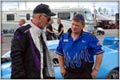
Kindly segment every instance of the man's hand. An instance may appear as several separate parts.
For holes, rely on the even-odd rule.
[[[91,74],[92,78],[95,79],[98,73],[98,70],[94,69],[93,70]]]
[[[66,69],[65,68],[61,68],[61,73],[63,77],[66,73]]]

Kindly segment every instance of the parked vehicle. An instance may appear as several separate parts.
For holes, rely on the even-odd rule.
[[[119,52],[118,50],[110,49],[109,47],[103,46],[104,52],[103,59],[102,63],[98,72],[97,79],[107,79],[105,78],[112,79],[119,79],[119,60],[118,55],[119,57]],[[58,64],[59,63],[57,57],[56,53],[55,55],[55,50],[58,44],[59,40],[53,40],[51,41],[47,41],[49,50],[50,52],[51,57],[53,61],[53,63],[55,74],[55,78],[58,79],[63,78],[60,72],[60,68]],[[10,55],[10,51],[1,57],[3,58],[1,59],[7,59],[6,60],[6,61],[4,60],[4,62],[2,62],[1,68],[2,72],[1,70],[2,77],[1,78],[3,79],[10,78],[11,72],[11,68]],[[93,57],[96,59],[95,57],[97,56]]]
[[[99,27],[98,26],[95,30],[95,33],[97,33],[97,35],[105,35],[105,32],[103,28]]]
[[[78,7],[74,8],[59,8],[53,9],[51,10],[57,14],[53,17],[52,18],[54,19],[61,18],[62,20],[71,21],[74,15],[78,13],[82,14],[84,17],[85,21],[85,25],[84,29],[85,31],[93,33],[94,31],[94,27],[95,25],[93,17],[91,11],[87,8],[79,7],[79,8]],[[2,11],[2,29],[7,30],[5,29],[10,30],[12,29],[15,30],[19,27],[16,26],[18,26],[18,22],[21,18],[26,20],[26,22],[29,22],[32,18],[33,13],[32,10],[28,9],[30,10],[10,10]],[[14,31],[9,31],[12,32]]]

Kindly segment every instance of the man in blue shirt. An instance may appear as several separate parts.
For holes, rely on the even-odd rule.
[[[57,46],[56,52],[58,55],[59,64],[61,72],[61,73],[64,77],[66,79],[72,79],[70,78],[79,79],[83,79],[96,78],[98,71],[102,61],[103,51],[101,48],[102,46],[100,44],[98,39],[93,35],[89,33],[83,31],[84,25],[85,27],[85,22],[84,18],[81,14],[77,14],[73,17],[72,21],[71,30],[67,33],[63,34],[63,35],[60,40],[59,43],[58,48]],[[94,63],[94,55],[96,55],[96,59],[95,64]],[[92,66],[94,65],[94,67]],[[93,67],[93,70],[92,68]]]

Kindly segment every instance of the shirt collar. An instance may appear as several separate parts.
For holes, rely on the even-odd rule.
[[[68,37],[70,37],[72,32],[71,29],[69,33],[68,31]],[[79,36],[79,37],[82,36],[82,35],[84,31],[82,29],[81,32]]]
[[[31,24],[32,28],[37,35],[40,36],[43,31],[43,30],[39,28],[34,24],[33,25],[32,21],[30,21],[30,26]]]

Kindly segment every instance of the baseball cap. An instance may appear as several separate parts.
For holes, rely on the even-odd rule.
[[[49,16],[55,16],[56,14],[52,12],[51,11],[48,5],[44,4],[40,4],[36,6],[33,11],[34,14],[43,13]]]

